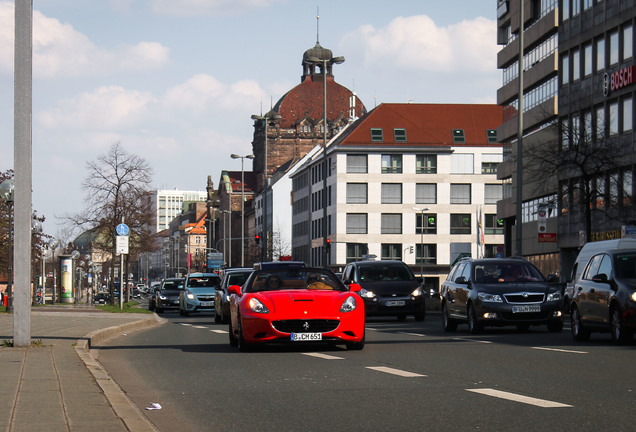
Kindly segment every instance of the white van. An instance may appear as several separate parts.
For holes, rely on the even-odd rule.
[[[587,263],[592,256],[599,252],[618,249],[636,249],[636,238],[622,238],[620,239],[613,239],[586,243],[580,250],[572,269],[570,276],[567,282],[564,294],[564,302],[565,310],[569,312],[569,305],[574,293],[574,287],[586,266]]]

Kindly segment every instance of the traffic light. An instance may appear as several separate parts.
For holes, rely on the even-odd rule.
[[[331,247],[331,241],[328,237],[326,240],[326,248],[327,252],[329,252]]]
[[[260,244],[260,236],[261,235],[257,234],[255,236],[255,242],[257,245]]]

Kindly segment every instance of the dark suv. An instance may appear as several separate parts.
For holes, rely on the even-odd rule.
[[[557,278],[551,275],[547,280],[534,265],[522,258],[493,258],[479,259],[463,258],[451,270],[440,291],[443,327],[445,331],[455,331],[459,323],[467,323],[470,333],[476,334],[485,326],[497,326],[514,325],[521,330],[526,330],[532,325],[546,324],[550,332],[560,332],[563,327],[563,300]]]
[[[581,341],[589,339],[591,331],[611,332],[612,341],[616,344],[623,344],[632,341],[634,330],[636,326],[636,249],[623,249],[599,253],[591,257],[575,285],[571,306],[571,329],[573,338],[577,341]]]
[[[370,260],[348,263],[343,272],[342,279],[347,286],[353,283],[361,285],[362,290],[358,293],[363,299],[365,306],[366,316],[395,316],[400,320],[405,320],[408,315],[414,315],[416,321],[423,321],[425,317],[425,300],[421,286],[422,278],[416,278],[411,270],[404,262],[395,260],[385,260],[375,261]]]

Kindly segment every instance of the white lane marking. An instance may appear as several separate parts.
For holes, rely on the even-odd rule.
[[[220,334],[227,334],[228,332],[229,331],[221,330],[214,329],[209,331]]]
[[[366,327],[365,326],[366,330],[377,331],[377,329],[375,328],[370,327]]]
[[[468,391],[494,397],[527,404],[545,408],[552,408],[573,407],[569,405],[537,398],[530,397],[508,392],[506,392],[488,388],[482,389],[465,389]]]
[[[185,326],[192,326],[192,324],[186,323],[180,323],[180,325]]]
[[[302,353],[303,355],[315,357],[330,360],[344,360],[344,358],[330,355],[326,354],[318,353]]]
[[[208,327],[206,326],[192,326],[194,328],[201,329],[205,329]]]
[[[424,334],[415,333],[403,332],[398,332],[398,334],[408,335],[412,336],[425,337],[427,336]]]
[[[404,377],[427,377],[427,375],[424,375],[410,372],[392,368],[388,367],[366,367],[369,369],[387,373]]]
[[[572,350],[560,349],[544,347],[532,347],[532,349],[541,350],[551,351],[567,353],[582,354],[587,354],[590,352]]]
[[[494,342],[490,341],[480,340],[475,339],[465,338],[461,338],[455,337],[457,338],[453,338],[453,340],[466,341],[474,342],[479,343],[490,344]]]

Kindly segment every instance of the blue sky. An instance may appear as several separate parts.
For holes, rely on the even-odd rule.
[[[33,207],[47,218],[44,231],[56,236],[61,216],[82,210],[84,194],[80,186],[87,173],[85,165],[119,141],[127,151],[144,157],[154,169],[153,188],[192,190],[204,190],[209,174],[217,187],[221,169],[240,170],[240,161],[230,159],[230,153],[250,154],[253,128],[250,116],[267,109],[300,81],[302,54],[317,42],[316,13],[319,8],[320,44],[347,60],[333,69],[336,81],[357,93],[368,110],[382,102],[445,103],[495,103],[502,76],[496,68],[496,3],[491,0],[396,0],[322,0],[312,2],[297,0],[34,0],[33,92]],[[0,1],[0,171],[13,167],[13,79],[14,1]]]

